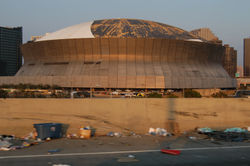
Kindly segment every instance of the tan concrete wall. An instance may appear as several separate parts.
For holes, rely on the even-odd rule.
[[[110,131],[126,131],[130,130],[135,132],[144,134],[148,131],[149,127],[161,127],[171,130],[172,121],[175,125],[177,130],[184,131],[193,129],[196,127],[238,127],[250,126],[250,99],[206,99],[202,98],[200,99],[0,99],[0,134],[14,134],[18,136],[22,136],[32,131],[32,124],[36,123],[53,122],[58,122],[68,124],[70,125],[68,132],[73,133],[78,133],[78,130],[81,125],[90,125],[97,128],[97,134],[104,134]]]

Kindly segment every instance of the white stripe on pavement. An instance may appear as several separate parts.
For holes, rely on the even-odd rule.
[[[0,159],[10,159],[27,158],[31,158],[48,157],[55,157],[72,156],[78,156],[95,155],[100,155],[117,154],[135,153],[145,153],[156,152],[160,152],[160,150],[137,150],[133,151],[121,151],[103,152],[98,152],[80,153],[73,153],[59,154],[55,154],[37,155],[28,155],[10,156],[0,156]],[[205,150],[210,150],[227,149],[237,149],[246,148],[250,148],[250,146],[230,146],[226,147],[213,147],[195,148],[190,148],[176,149],[174,150],[188,151]]]

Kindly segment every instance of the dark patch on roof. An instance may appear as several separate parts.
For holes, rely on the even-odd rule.
[[[106,38],[111,37],[125,38],[129,37],[134,38],[159,38],[180,39],[197,39],[197,36],[194,35],[189,32],[182,29],[165,24],[156,22],[143,20],[135,19],[106,19],[104,20],[98,20],[94,21],[91,27],[92,34],[96,37],[102,37]]]

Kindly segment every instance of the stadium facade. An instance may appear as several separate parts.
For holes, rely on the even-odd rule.
[[[34,42],[27,43],[22,46],[22,51],[24,58],[24,64],[15,77],[1,77],[0,84],[13,83],[22,83],[41,84],[58,85],[64,87],[95,88],[163,89],[200,88],[231,88],[236,87],[236,83],[235,79],[231,78],[223,67],[223,62],[225,49],[222,45],[209,42],[179,28],[160,23],[149,21],[133,19],[106,19],[83,23],[62,29],[58,31],[48,34]]]

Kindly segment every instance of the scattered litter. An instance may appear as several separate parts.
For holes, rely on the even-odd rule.
[[[5,141],[0,141],[0,147],[5,147],[3,148],[9,147],[13,144],[8,141],[4,140]]]
[[[110,132],[106,135],[112,137],[116,136],[117,137],[121,137],[123,135],[121,133],[117,132]]]
[[[114,132],[111,132],[107,133],[107,136],[113,137],[114,136]]]
[[[163,149],[161,149],[161,152],[164,153],[172,155],[180,155],[181,151],[177,150]]]
[[[136,157],[135,156],[130,154],[131,155],[129,155],[126,157],[119,157],[117,161],[120,162],[137,162],[140,160],[136,159]]]
[[[39,138],[37,138],[38,143],[39,142],[41,142],[43,141]]]
[[[47,140],[45,141],[50,141],[52,139],[49,137],[45,139]]]
[[[162,128],[157,128],[156,130],[156,134],[162,136],[171,136],[171,134],[167,132],[168,131]]]
[[[230,132],[243,133],[247,132],[247,130],[246,129],[238,128],[229,128],[224,131],[225,132]]]
[[[156,130],[153,128],[149,128],[149,132],[148,133],[152,135],[156,135]]]
[[[1,146],[0,151],[8,151],[12,149],[8,147],[7,147],[2,147]]]
[[[130,158],[135,158],[135,156],[130,154],[130,155],[127,156]]]
[[[0,135],[0,139],[3,140],[7,140],[5,141],[12,140],[16,137],[13,135]]]
[[[239,128],[235,127],[236,128],[228,128],[224,130],[220,131],[213,130],[209,128],[201,128],[197,130],[198,132],[198,133],[207,135],[210,139],[212,141],[219,140],[235,142],[239,142],[246,141],[250,139],[250,134],[247,130],[243,128]]]
[[[23,142],[22,146],[23,144],[23,147],[29,147],[31,144],[27,142]]]
[[[189,139],[194,140],[198,139],[196,138],[198,137],[190,136],[189,135]]]
[[[172,134],[167,132],[167,130],[162,128],[158,128],[154,129],[155,128],[149,128],[149,132],[147,132],[151,135],[167,136],[172,136]]]
[[[141,135],[139,135],[131,131],[129,134],[129,136],[132,136],[137,138],[141,138]]]
[[[135,133],[131,131],[129,134],[131,136],[136,136],[136,133]]]
[[[119,137],[123,136],[122,135],[121,133],[117,132],[116,133],[115,131],[114,136]]]
[[[77,134],[73,133],[74,134],[69,134],[68,133],[67,138],[74,139],[79,138]]]
[[[14,137],[16,136],[4,135],[0,135],[0,151],[7,151],[21,149],[26,148],[33,145],[41,143],[40,142],[36,140],[29,138],[31,139],[26,139],[25,137],[19,138]]]
[[[34,128],[34,131],[29,133],[27,136],[22,137],[24,140],[35,139],[37,138],[37,133]]]
[[[197,129],[198,133],[210,133],[214,131],[215,130],[213,130],[210,128],[199,128]]]

